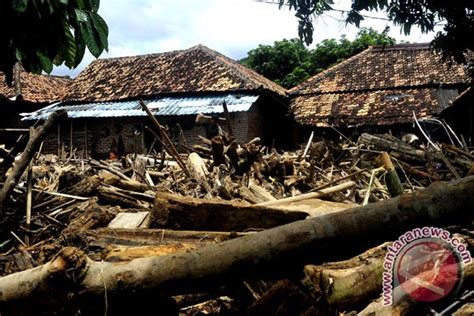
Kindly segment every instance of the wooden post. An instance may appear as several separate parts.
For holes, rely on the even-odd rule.
[[[26,227],[29,231],[31,222],[32,198],[32,163],[33,159],[32,159],[28,166],[27,173],[27,184],[26,205]],[[30,126],[30,139],[34,137],[34,128]],[[29,244],[29,240],[28,231],[25,236],[25,242],[28,246]]]
[[[230,116],[225,99],[223,102],[223,108],[225,116],[227,122],[229,135],[232,137],[234,137],[234,136],[231,124]]]
[[[70,124],[70,155],[69,159],[72,159],[73,151],[73,122],[71,119]]]
[[[176,161],[186,175],[190,178],[192,178],[186,166],[179,155],[173,143],[167,134],[164,129],[154,116],[153,114],[142,100],[139,100],[140,104],[142,108],[147,114],[149,118],[152,122],[154,126],[160,134],[159,135],[163,143],[166,144],[165,148],[169,153]]]
[[[61,141],[60,126],[60,122],[58,122],[57,129],[57,138],[58,154],[58,159],[61,159]]]
[[[84,133],[85,137],[84,135],[85,146],[84,144],[85,151],[84,158],[87,159],[88,157],[88,137],[87,124],[87,120],[85,120],[84,123]]]

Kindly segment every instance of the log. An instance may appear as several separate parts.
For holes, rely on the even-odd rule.
[[[356,183],[352,181],[348,181],[335,186],[319,190],[319,191],[302,194],[297,196],[280,199],[275,201],[271,201],[258,204],[260,206],[275,206],[288,204],[294,202],[300,201],[308,199],[320,198],[333,193],[348,189],[356,185]]]
[[[118,176],[105,170],[99,173],[100,178],[102,178],[104,183],[113,186],[121,188],[126,190],[140,192],[144,192],[148,190],[149,190],[149,188],[146,184],[133,180],[125,180]]]
[[[213,158],[214,166],[218,166],[222,164],[225,164],[224,149],[224,145],[223,141],[222,136],[216,136],[212,138],[212,146],[211,144],[212,150],[212,154]]]
[[[263,188],[253,181],[250,181],[249,186],[250,191],[259,199],[262,201],[276,201],[277,199],[269,192]]]
[[[398,301],[389,306],[383,305],[383,297],[381,297],[371,303],[357,315],[361,316],[365,316],[380,315],[385,316],[397,315],[401,316],[409,314],[418,315],[427,314],[426,306],[422,303],[414,300],[408,295],[406,293],[399,284],[394,290],[394,297],[399,297]],[[474,261],[463,267],[463,284],[467,283],[466,288],[470,288],[474,279]],[[451,315],[453,310],[451,310],[435,315]],[[472,248],[472,242],[468,245]],[[448,307],[455,307],[451,305]]]
[[[218,201],[194,198],[161,192],[157,192],[155,201],[152,212],[152,226],[159,227],[164,227],[172,229],[199,230],[222,231],[244,231],[250,229],[262,229],[270,228],[307,218],[308,214],[300,211],[287,211],[270,207],[262,206],[251,206],[240,203],[225,201]]]
[[[110,164],[104,161],[100,161],[100,162],[93,159],[91,159],[90,162],[93,165],[108,171],[113,174],[123,179],[124,180],[129,181],[133,180],[131,178],[125,175],[116,168]]]
[[[15,162],[12,172],[7,178],[0,192],[0,217],[2,214],[4,205],[14,188],[33,158],[36,152],[45,138],[50,128],[55,124],[61,120],[67,118],[67,112],[64,110],[58,110],[51,114],[43,125],[33,130],[30,134],[31,136],[19,160]]]
[[[173,143],[162,126],[159,123],[153,114],[142,100],[139,100],[140,105],[141,105],[143,110],[146,112],[154,127],[159,133],[160,138],[156,138],[163,142],[165,148],[168,152],[176,161],[185,174],[190,177],[189,171],[187,169],[184,163],[180,157],[178,152],[175,147]]]
[[[130,261],[137,258],[154,257],[167,255],[185,251],[188,251],[196,249],[201,248],[209,244],[209,242],[195,243],[191,243],[182,242],[178,243],[141,246],[107,246],[107,252],[105,255],[104,260],[110,262],[121,262]]]
[[[391,136],[387,135],[372,135],[365,133],[363,133],[357,142],[361,143],[374,146],[376,149],[384,151],[394,151],[400,153],[405,159],[420,161],[425,162],[428,160],[433,160],[444,163],[443,155],[438,152],[433,152],[421,150],[415,148]],[[461,166],[468,168],[471,166],[471,162],[460,158],[456,158],[452,161]]]
[[[381,285],[382,275],[384,270],[383,266],[384,258],[387,252],[387,247],[391,243],[386,243],[371,249],[358,256],[346,261],[323,264],[324,265],[308,265],[304,267],[305,278],[302,282],[309,288],[316,289],[316,296],[322,296],[326,303],[333,306],[341,307],[355,304],[375,298],[381,291]]]
[[[128,246],[137,246],[152,245],[167,244],[179,242],[184,243],[201,243],[220,242],[252,234],[255,233],[229,232],[203,231],[180,231],[164,229],[120,229],[100,228],[98,229],[87,233],[90,238],[94,240],[94,243],[101,245],[107,245],[112,244]]]
[[[205,189],[207,193],[210,193],[212,190],[207,179],[208,171],[207,171],[205,163],[197,153],[191,153],[188,157],[187,163],[186,164],[192,179],[196,181]]]
[[[44,304],[66,304],[72,299],[82,299],[90,303],[103,304],[105,288],[109,299],[121,294],[154,289],[160,291],[161,295],[171,295],[201,291],[232,279],[246,278],[257,275],[261,276],[272,271],[282,271],[289,264],[300,264],[310,261],[316,263],[335,258],[341,249],[366,249],[387,240],[393,240],[406,231],[415,227],[456,225],[472,220],[474,205],[474,176],[447,183],[437,183],[426,189],[387,200],[294,223],[187,252],[165,256],[136,259],[126,263],[95,262],[89,259],[77,249],[65,248],[50,262],[36,268],[16,273],[0,278],[0,310],[25,305],[33,306],[40,302]]]

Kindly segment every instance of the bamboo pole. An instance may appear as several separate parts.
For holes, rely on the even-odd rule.
[[[388,153],[383,151],[380,156],[381,166],[386,170],[386,174],[385,181],[389,192],[392,197],[398,196],[403,194],[403,187],[393,164]]]

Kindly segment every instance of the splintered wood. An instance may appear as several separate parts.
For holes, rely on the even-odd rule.
[[[380,298],[384,257],[391,242],[407,229],[422,226],[445,226],[472,250],[474,246],[472,220],[474,201],[473,154],[465,148],[442,144],[432,147],[415,147],[393,136],[362,134],[357,143],[350,141],[338,142],[320,139],[312,133],[309,141],[293,151],[281,151],[264,146],[258,138],[245,143],[237,143],[231,134],[224,133],[209,139],[201,136],[201,144],[176,147],[167,135],[166,127],[159,124],[151,114],[156,144],[161,144],[162,152],[155,152],[152,146],[147,156],[131,154],[115,160],[61,158],[54,155],[21,155],[27,159],[7,170],[14,159],[6,154],[22,152],[16,148],[5,150],[5,178],[13,179],[3,187],[10,193],[5,197],[0,231],[0,314],[93,314],[153,314],[157,311],[164,315],[233,314],[264,315],[368,315],[383,313],[407,313],[424,314],[431,308],[404,297],[399,303],[389,308],[381,305]],[[435,308],[440,312],[445,308],[469,310],[469,304],[451,299]],[[463,290],[474,283],[474,269],[471,265],[465,268]],[[204,122],[210,118],[201,116],[199,120]]]

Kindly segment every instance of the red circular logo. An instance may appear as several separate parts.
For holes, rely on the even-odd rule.
[[[395,273],[398,283],[409,296],[418,301],[427,302],[432,302],[443,298],[452,293],[460,281],[461,267],[459,258],[450,246],[446,243],[440,240],[428,238],[430,239],[422,239],[411,243],[402,250],[399,255]]]

